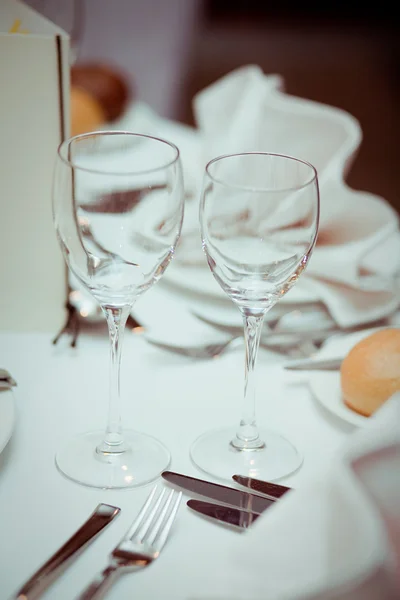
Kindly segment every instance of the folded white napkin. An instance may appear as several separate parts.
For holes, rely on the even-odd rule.
[[[362,484],[354,471],[359,459],[394,443],[400,453],[400,393],[396,393],[380,410],[365,428],[356,431],[333,465],[327,466],[325,473],[316,473],[313,481],[306,482],[297,490],[288,494],[262,515],[232,547],[228,561],[230,568],[225,597],[233,599],[251,599],[292,600],[307,599],[386,600],[400,597],[400,586],[393,595],[393,587],[400,584],[400,571],[397,585],[393,579],[395,568],[394,551],[387,534],[387,528],[381,514],[366,488],[366,476]],[[397,460],[374,472],[373,482],[379,483],[379,489],[391,489],[385,500],[393,526],[400,528],[400,480],[398,473],[400,457],[397,453]],[[376,487],[367,483],[367,487]]]
[[[201,92],[194,99],[194,112],[197,125],[196,134],[202,146],[196,148],[196,160],[185,160],[185,174],[191,194],[199,198],[202,171],[208,160],[222,154],[247,151],[266,151],[291,155],[311,162],[318,170],[321,195],[321,215],[319,236],[313,256],[303,277],[307,279],[307,288],[312,291],[324,302],[339,325],[346,327],[368,322],[388,315],[399,305],[399,299],[389,287],[393,276],[400,268],[400,238],[397,214],[385,200],[372,194],[351,190],[343,181],[362,138],[358,121],[342,110],[284,94],[282,90],[283,82],[279,76],[266,76],[257,66],[247,66],[234,71]],[[197,202],[188,203],[180,249],[177,253],[177,261],[208,269],[200,245]]]
[[[198,214],[199,200],[205,164],[211,159],[221,154],[258,150],[292,155],[310,162],[318,169],[321,197],[320,229],[317,244],[307,269],[296,284],[310,300],[320,299],[340,326],[349,327],[377,320],[394,312],[400,302],[400,293],[390,288],[394,273],[400,273],[400,236],[397,214],[385,200],[369,193],[352,190],[343,181],[361,141],[361,130],[358,121],[344,111],[283,93],[283,79],[276,75],[266,75],[256,66],[246,66],[232,72],[196,95],[193,101],[196,129],[162,118],[144,104],[135,103],[113,127],[158,136],[173,142],[179,147],[183,165],[187,199],[182,237],[177,250],[174,270],[181,268],[183,280],[188,269],[212,277],[201,247]],[[113,159],[130,163],[134,156],[117,147]],[[227,298],[216,283],[212,290]],[[296,292],[289,291],[286,299],[295,298]],[[170,272],[170,268],[163,277],[168,280]]]

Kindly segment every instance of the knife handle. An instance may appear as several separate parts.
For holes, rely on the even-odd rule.
[[[335,371],[340,370],[343,358],[314,359],[300,359],[288,362],[284,366],[285,370],[307,371],[322,370]]]
[[[87,520],[69,539],[23,586],[10,600],[33,600],[41,595],[45,589],[56,577],[61,567],[91,540],[119,514],[120,508],[102,503],[97,506],[95,510]]]

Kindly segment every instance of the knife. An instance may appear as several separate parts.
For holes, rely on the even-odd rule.
[[[285,364],[284,368],[288,370],[339,370],[343,361],[343,358],[333,358],[329,359],[300,359],[295,361],[291,361]]]
[[[238,528],[242,530],[248,528],[260,515],[254,512],[250,512],[230,507],[192,499],[187,502],[187,506],[199,513],[212,519]]]
[[[120,513],[120,508],[106,504],[100,503],[87,520],[53,556],[43,565],[36,572],[10,600],[33,600],[40,597],[49,584],[52,583],[63,565],[68,561],[112,521]]]
[[[249,477],[245,476],[237,475],[233,475],[233,480],[245,487],[261,493],[267,495],[268,497],[278,499],[288,492],[292,490],[292,488],[279,484],[275,484],[270,482],[264,481]]]
[[[166,471],[161,474],[165,480],[186,490],[205,497],[245,510],[260,513],[269,507],[276,501],[276,498],[267,498],[263,497],[233,488],[177,473]]]

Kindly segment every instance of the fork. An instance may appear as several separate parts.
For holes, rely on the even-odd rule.
[[[155,485],[146,501],[129,529],[110,555],[110,561],[108,565],[89,585],[76,600],[89,600],[102,598],[105,591],[118,575],[136,568],[144,568],[153,562],[159,555],[167,539],[178,510],[182,495],[182,491],[178,493],[173,489],[165,498],[166,488],[159,494],[157,499],[153,502],[157,488]]]
[[[214,359],[224,354],[226,351],[235,349],[243,346],[244,342],[243,336],[233,336],[227,340],[219,342],[193,346],[180,346],[166,343],[149,338],[145,338],[147,342],[163,350],[172,352],[189,358],[198,359]],[[261,341],[259,346],[266,349],[296,358],[307,358],[315,352],[322,345],[318,342],[306,341],[302,342],[300,340],[290,345],[280,345]]]

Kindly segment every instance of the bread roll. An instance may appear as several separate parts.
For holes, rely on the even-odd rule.
[[[365,338],[354,346],[342,362],[340,375],[342,393],[345,404],[353,410],[364,416],[371,416],[391,395],[400,390],[400,329],[391,328],[378,331]]]
[[[74,65],[71,69],[71,132],[72,136],[105,128],[106,123],[110,123],[122,116],[132,95],[124,76],[109,66],[102,64],[89,63],[81,65]]]
[[[83,89],[71,87],[70,103],[71,117],[71,136],[73,136],[97,130],[106,122],[106,115],[100,103],[90,93]]]

